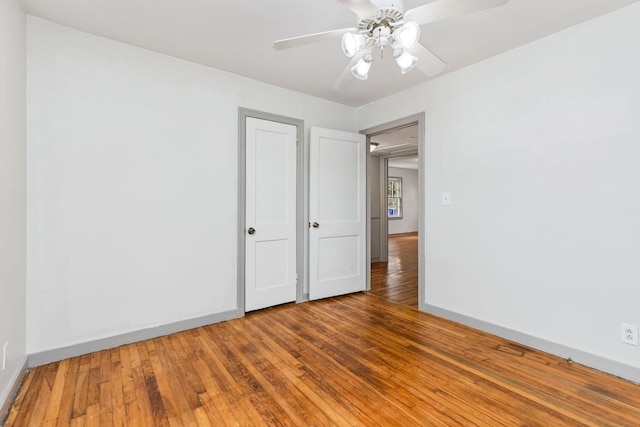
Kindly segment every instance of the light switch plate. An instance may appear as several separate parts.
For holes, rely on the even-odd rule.
[[[443,191],[442,194],[442,206],[448,206],[452,204],[451,193],[447,191]]]

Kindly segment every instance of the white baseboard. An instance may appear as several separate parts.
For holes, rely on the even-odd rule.
[[[536,337],[532,336],[497,325],[438,307],[426,304],[424,304],[424,311],[492,334],[551,354],[601,371],[636,383],[640,383],[640,368],[635,367],[560,344]]]
[[[127,333],[115,336],[56,349],[36,353],[28,355],[28,366],[33,367],[95,352],[162,336],[228,320],[240,317],[238,309],[225,312],[223,312],[155,327]]]

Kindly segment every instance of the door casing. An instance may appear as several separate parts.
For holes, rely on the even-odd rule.
[[[425,267],[425,169],[424,163],[425,157],[425,113],[421,112],[410,116],[361,130],[360,133],[367,135],[367,143],[370,143],[370,135],[378,134],[395,128],[402,127],[415,123],[418,127],[418,160],[419,164],[418,173],[418,202],[419,206],[418,219],[418,307],[421,311],[425,311],[426,305],[425,296],[426,290]],[[371,216],[368,211],[367,216],[368,241],[367,245],[369,253],[367,257],[370,264],[370,253],[371,237],[370,228]],[[381,185],[381,195],[386,201],[386,178],[387,162],[385,158],[384,166],[384,185]],[[381,221],[382,230],[380,234],[384,236],[388,246],[387,226],[386,221]],[[386,248],[384,257],[388,256]]]

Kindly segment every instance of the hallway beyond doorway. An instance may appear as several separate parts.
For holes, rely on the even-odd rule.
[[[384,298],[390,301],[414,307],[418,307],[418,233],[389,235],[389,261],[371,264],[371,293]]]

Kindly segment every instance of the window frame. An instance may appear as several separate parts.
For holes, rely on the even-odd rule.
[[[402,177],[388,176],[387,179],[387,218],[394,220],[399,220],[403,219],[403,199],[402,201],[403,186]],[[397,215],[391,215],[389,201],[392,199],[397,199],[398,213]],[[390,196],[390,183],[393,181],[399,183],[397,191],[398,195],[394,197]]]

